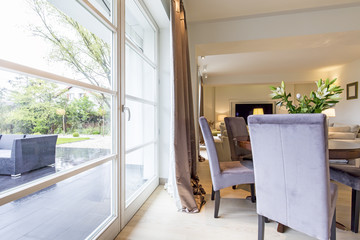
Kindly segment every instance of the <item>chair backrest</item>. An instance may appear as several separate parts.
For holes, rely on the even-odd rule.
[[[330,205],[331,207],[329,172],[326,117],[324,114],[280,114],[278,115],[251,115],[248,119],[253,158],[258,214],[279,222],[296,230],[321,239],[328,239],[331,221]]]
[[[239,137],[243,137],[246,141],[248,137],[249,136],[245,121],[243,117],[225,117],[224,120],[227,131],[227,136],[228,134],[230,148],[231,154],[231,159],[234,161],[239,160],[239,157],[236,150],[236,141],[234,141],[234,138]]]
[[[199,117],[199,122],[204,139],[206,147],[209,160],[210,172],[213,183],[214,185],[217,177],[220,173],[220,169],[219,162],[215,145],[213,137],[209,126],[207,121],[205,117]]]

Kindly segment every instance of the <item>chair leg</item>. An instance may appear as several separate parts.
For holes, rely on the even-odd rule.
[[[264,236],[265,224],[265,217],[261,215],[258,215],[258,240],[264,240]]]
[[[251,202],[254,203],[256,202],[255,189],[255,188],[254,184],[250,184],[251,194]]]
[[[216,191],[215,192],[215,207],[214,214],[214,218],[218,218],[218,215],[220,203],[220,190]]]
[[[330,240],[336,240],[336,210],[335,208],[333,217],[332,221],[331,230]]]
[[[215,193],[213,189],[213,186],[212,186],[211,199],[213,202],[215,195]]]
[[[351,231],[355,232],[353,233],[358,233],[359,221],[360,203],[360,191],[352,189],[352,194],[351,213]]]

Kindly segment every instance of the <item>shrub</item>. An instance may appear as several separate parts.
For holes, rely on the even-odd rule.
[[[79,133],[78,132],[74,132],[73,135],[73,137],[79,137]]]
[[[95,135],[99,135],[101,133],[97,130],[95,130],[91,132],[93,133],[91,134]]]

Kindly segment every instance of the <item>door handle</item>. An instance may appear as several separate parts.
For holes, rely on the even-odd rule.
[[[125,106],[126,105],[122,105],[122,112],[126,113],[124,112],[127,111],[128,113],[128,120],[126,121],[130,121],[131,119],[131,113],[130,108]]]

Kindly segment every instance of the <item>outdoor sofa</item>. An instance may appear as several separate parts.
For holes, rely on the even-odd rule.
[[[23,173],[40,168],[51,165],[55,165],[55,151],[56,147],[57,135],[27,135],[5,134],[0,136],[0,174],[3,175],[19,176]]]

